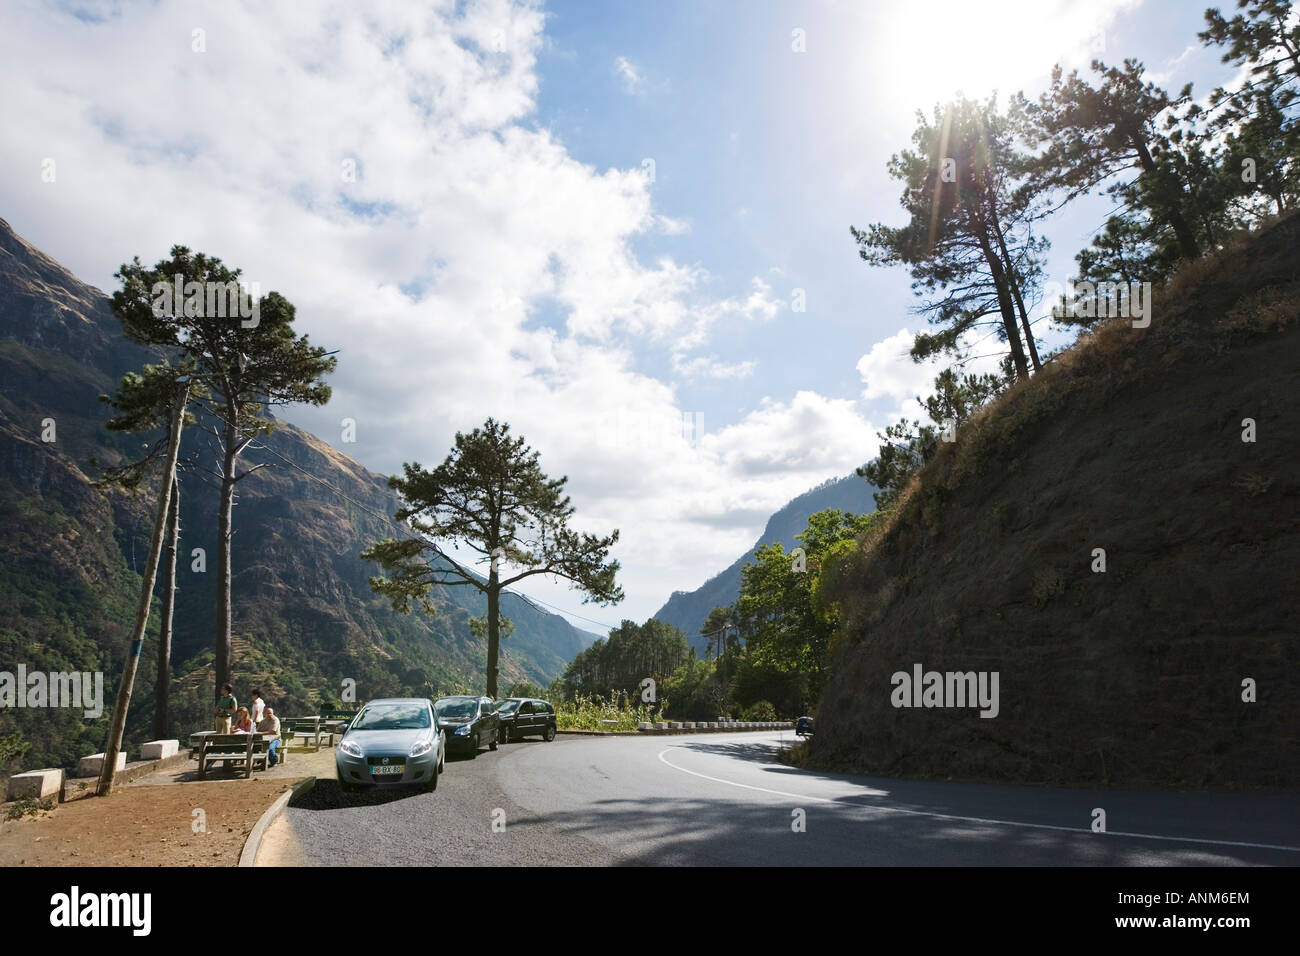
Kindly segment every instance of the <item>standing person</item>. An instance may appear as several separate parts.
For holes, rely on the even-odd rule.
[[[231,684],[227,683],[222,685],[221,692],[216,701],[215,720],[215,732],[219,734],[229,734],[231,730],[231,721],[238,708],[237,701],[233,694],[233,688]]]
[[[277,751],[281,743],[280,739],[281,727],[280,722],[272,707],[266,706],[264,710],[264,716],[256,725],[257,731],[270,739],[268,747],[268,767],[275,767],[279,760]]]
[[[252,699],[250,706],[250,715],[254,723],[258,723],[262,720],[265,704],[262,698],[260,690],[255,688],[251,691]]]

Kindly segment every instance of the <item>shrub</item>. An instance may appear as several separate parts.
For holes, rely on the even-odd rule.
[[[777,721],[778,715],[775,707],[770,701],[760,700],[749,707],[742,713],[742,719],[748,721]]]
[[[558,728],[574,730],[609,730],[636,731],[639,722],[656,720],[653,710],[646,705],[631,706],[625,697],[607,701],[601,696],[579,696],[571,701],[562,700],[555,703]]]
[[[54,801],[49,798],[40,799],[29,797],[24,797],[15,801],[8,811],[8,819],[20,819],[25,815],[35,816],[44,811],[48,812],[54,810]]]

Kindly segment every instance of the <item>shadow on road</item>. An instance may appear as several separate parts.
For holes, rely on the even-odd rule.
[[[424,788],[416,785],[404,786],[377,786],[367,787],[355,793],[343,793],[337,779],[318,779],[313,788],[290,801],[290,806],[297,809],[318,811],[354,807],[376,806],[387,804],[417,796],[425,792]]]

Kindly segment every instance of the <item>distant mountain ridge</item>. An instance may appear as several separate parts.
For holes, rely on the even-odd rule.
[[[873,495],[876,489],[863,478],[851,474],[842,478],[830,479],[793,499],[770,517],[761,536],[753,547],[724,570],[692,592],[676,591],[655,614],[655,618],[681,628],[692,646],[703,652],[708,641],[698,633],[714,607],[731,605],[737,600],[741,581],[741,569],[752,559],[758,547],[779,542],[788,550],[798,545],[796,536],[806,530],[808,517],[816,512],[831,508],[856,514],[873,512],[875,508]]]

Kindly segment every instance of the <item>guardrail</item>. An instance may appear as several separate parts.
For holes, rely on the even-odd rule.
[[[722,720],[709,722],[683,721],[639,722],[638,732],[651,734],[710,733],[793,729],[796,724],[792,721],[755,721]]]

